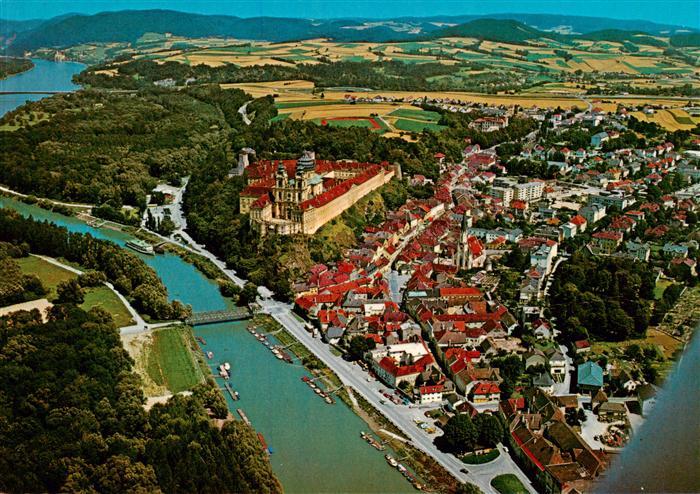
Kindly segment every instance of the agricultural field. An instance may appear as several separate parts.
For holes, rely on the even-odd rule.
[[[423,41],[399,42],[337,42],[327,39],[314,39],[301,41],[277,43],[219,38],[188,39],[148,32],[132,46],[125,44],[94,44],[72,47],[70,55],[78,59],[98,61],[124,54],[134,54],[136,58],[156,60],[160,62],[175,61],[190,65],[206,65],[214,67],[230,64],[241,67],[264,65],[293,66],[300,63],[311,64],[325,62],[400,61],[407,64],[434,63],[449,65],[467,63],[482,66],[491,72],[495,70],[516,70],[522,73],[571,73],[577,70],[621,73],[635,75],[692,74],[697,68],[679,60],[671,61],[663,55],[663,48],[647,44],[646,37],[639,37],[639,41],[622,43],[606,41],[573,40],[566,45],[548,38],[521,44],[477,40],[472,38],[447,38]]]
[[[630,114],[641,121],[656,123],[668,130],[674,131],[679,130],[688,130],[692,129],[698,124],[700,124],[700,117],[693,117],[680,108],[671,108],[673,109],[659,110],[652,114],[648,114],[641,112],[634,112]]]
[[[426,129],[439,131],[445,128],[437,124],[440,118],[440,114],[404,104],[394,103],[360,103],[352,104],[332,98],[300,101],[277,101],[276,105],[279,113],[275,120],[290,118],[300,120],[309,120],[319,125],[335,127],[358,127],[367,128],[384,134],[388,137],[398,137],[403,132],[419,133]]]

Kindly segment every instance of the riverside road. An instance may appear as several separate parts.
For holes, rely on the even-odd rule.
[[[503,446],[499,445],[501,453],[497,459],[485,465],[466,465],[453,455],[440,452],[433,443],[433,438],[424,431],[417,427],[413,420],[416,410],[404,405],[397,405],[392,402],[381,403],[382,397],[380,390],[387,388],[376,380],[366,381],[367,374],[359,370],[357,366],[336,356],[330,351],[330,347],[310,334],[292,312],[290,306],[270,299],[264,299],[259,301],[264,310],[282,325],[328,367],[335,372],[343,383],[361,394],[365,399],[403,432],[413,446],[423,451],[432,457],[455,477],[461,481],[474,483],[486,493],[495,493],[489,482],[494,476],[510,473],[516,475],[532,494],[536,493],[529,480],[512,460]],[[468,470],[468,474],[462,473],[464,469]]]

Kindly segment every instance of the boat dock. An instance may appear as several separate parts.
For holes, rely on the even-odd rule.
[[[231,383],[225,382],[225,387],[231,397],[236,402],[239,398],[239,393],[232,388],[230,384]]]
[[[249,309],[244,307],[237,307],[231,310],[209,311],[193,313],[192,316],[186,319],[186,324],[193,326],[208,324],[234,321],[248,319],[251,315]]]
[[[327,404],[335,404],[335,401],[332,396],[314,383],[315,379],[311,379],[307,376],[303,376],[301,379],[319,396],[324,399]]]
[[[243,410],[239,408],[239,409],[236,410],[238,414],[244,423],[248,425],[248,426],[252,426],[251,422],[250,421],[247,416]]]

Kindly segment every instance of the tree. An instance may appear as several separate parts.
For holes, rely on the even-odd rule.
[[[473,484],[469,483],[462,483],[458,485],[455,494],[483,494],[483,491],[477,486]]]
[[[59,283],[57,287],[57,303],[69,303],[78,305],[84,303],[84,292],[77,279],[70,279]]]
[[[478,441],[481,446],[490,447],[494,447],[503,440],[504,429],[500,420],[495,416],[491,414],[481,413],[475,418],[474,422],[478,430]]]
[[[255,284],[248,282],[244,286],[239,296],[238,303],[239,306],[244,306],[255,302],[257,297],[257,287]]]
[[[376,348],[376,343],[373,339],[365,337],[361,335],[357,335],[352,338],[349,345],[348,352],[350,360],[355,361],[363,359],[366,352],[375,348]]]
[[[478,437],[478,432],[476,427],[468,415],[464,414],[459,414],[450,418],[444,427],[444,435],[436,439],[436,444],[442,451],[456,453],[463,453],[473,449]]]

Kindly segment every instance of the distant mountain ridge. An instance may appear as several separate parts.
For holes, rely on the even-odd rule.
[[[63,47],[92,42],[133,42],[147,32],[171,33],[175,35],[192,38],[214,36],[277,42],[326,37],[341,41],[367,41],[374,42],[405,41],[446,36],[468,36],[505,42],[522,42],[540,37],[555,37],[573,33],[583,38],[588,33],[608,34],[613,37],[625,38],[630,30],[647,35],[700,32],[696,30],[650,22],[574,16],[527,14],[496,14],[485,16],[436,16],[423,18],[399,17],[392,19],[312,19],[267,17],[243,18],[227,15],[205,15],[166,10],[123,10],[92,15],[70,14],[43,21],[0,21],[0,34],[10,54],[19,54],[42,47]]]

